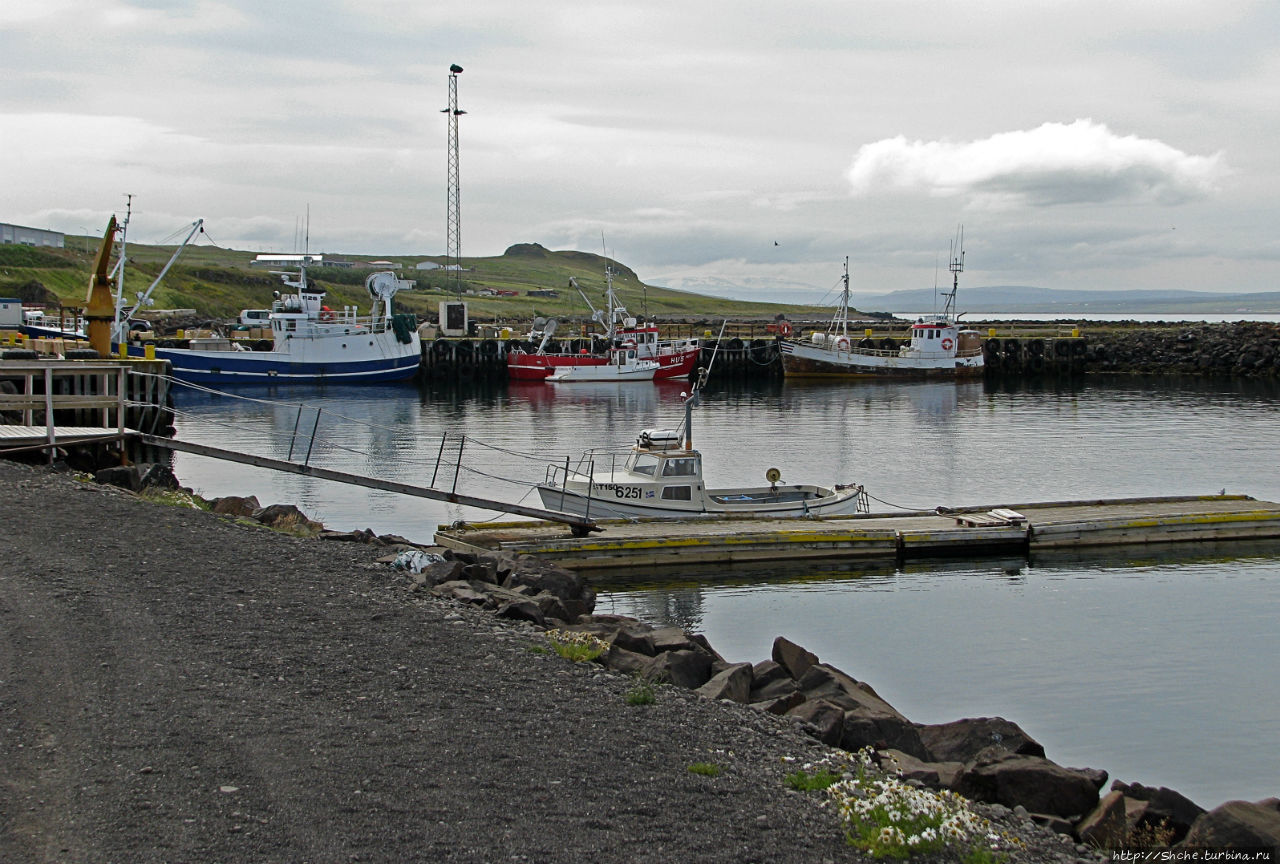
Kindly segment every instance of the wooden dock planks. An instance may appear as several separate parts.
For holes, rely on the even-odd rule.
[[[1016,552],[1020,554],[1050,548],[1280,538],[1280,505],[1241,495],[1218,495],[1071,501],[962,508],[936,513],[875,514],[800,520],[736,518],[680,521],[652,520],[612,520],[599,522],[604,531],[587,538],[575,538],[562,526],[538,522],[509,522],[479,526],[439,526],[435,542],[460,551],[504,551],[541,556],[580,569],[826,558],[909,558]],[[1004,511],[1023,518],[973,519],[967,525],[960,516]]]

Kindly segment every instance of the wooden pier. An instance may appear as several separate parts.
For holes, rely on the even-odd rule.
[[[172,432],[173,416],[165,361],[145,360],[99,360],[95,352],[92,359],[0,359],[0,452],[13,453],[28,450],[45,450],[52,462],[57,447],[125,442],[115,446],[128,448],[133,459],[143,456],[134,439],[138,430]]]
[[[822,519],[764,519],[739,517],[681,521],[653,520],[604,520],[597,523],[602,533],[579,539],[562,525],[544,522],[488,523],[482,526],[438,526],[435,543],[463,552],[496,551],[536,555],[576,569],[595,570],[656,566],[819,559],[907,559],[996,554],[1023,554],[1048,549],[1280,538],[1280,505],[1241,495],[1207,496],[1158,497],[1018,504],[899,514],[863,514]]]

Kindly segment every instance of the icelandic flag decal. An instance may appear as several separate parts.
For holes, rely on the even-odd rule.
[[[654,493],[655,494],[653,490],[647,490],[645,496],[646,498],[650,498],[654,497]]]

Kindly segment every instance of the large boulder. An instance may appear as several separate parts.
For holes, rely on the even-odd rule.
[[[663,651],[655,657],[650,668],[650,676],[655,680],[673,684],[688,689],[696,689],[707,683],[711,676],[712,657],[700,650]]]
[[[1091,778],[1083,772],[1063,767],[1042,757],[1006,753],[986,757],[966,766],[955,787],[960,795],[989,803],[997,803],[1012,808],[1020,805],[1028,811],[1075,819],[1092,812],[1099,802],[1098,791]]]
[[[812,735],[827,746],[839,745],[843,738],[845,713],[843,709],[824,700],[818,699],[806,701],[786,712],[787,716],[809,725],[812,729]]]
[[[1191,827],[1183,843],[1185,847],[1196,849],[1213,848],[1217,849],[1232,848],[1236,849],[1257,848],[1280,850],[1280,799],[1270,798],[1254,803],[1239,800],[1229,801],[1199,816]]]
[[[255,496],[226,496],[212,499],[209,503],[211,511],[220,515],[249,518],[262,507]]]
[[[709,681],[697,689],[698,694],[714,700],[724,699],[745,704],[751,692],[752,668],[750,663],[737,663],[730,665],[713,675]]]
[[[94,474],[94,479],[96,483],[111,485],[137,493],[141,488],[141,476],[136,465],[119,465],[101,469]]]
[[[1075,826],[1075,833],[1081,842],[1094,847],[1112,849],[1125,845],[1130,833],[1126,797],[1120,791],[1111,791],[1105,795],[1088,815]]]
[[[252,514],[255,520],[275,530],[292,531],[316,532],[324,528],[320,523],[312,521],[296,506],[292,504],[272,504]]]
[[[877,752],[881,767],[886,770],[895,772],[905,780],[913,781],[934,789],[951,789],[964,769],[963,762],[926,762],[897,749],[887,749]]]
[[[774,640],[772,648],[772,660],[786,670],[792,679],[799,680],[809,668],[818,662],[819,658],[815,654],[780,636]]]
[[[151,488],[166,490],[176,490],[180,488],[180,484],[172,469],[169,465],[160,463],[144,463],[138,465],[140,487],[144,489]]]
[[[850,751],[856,751],[866,746],[897,749],[924,760],[931,758],[912,722],[882,699],[869,687],[828,664],[817,663],[810,666],[797,683],[808,700],[821,700],[840,707],[845,713],[840,747]]]
[[[1183,840],[1193,824],[1206,810],[1176,791],[1165,787],[1148,787],[1138,783],[1127,784],[1117,780],[1111,786],[1112,790],[1121,792],[1130,801],[1141,802],[1141,807],[1131,807],[1130,831],[1147,836],[1168,833],[1171,844]]]
[[[971,762],[983,751],[1001,752],[1044,757],[1045,751],[1043,747],[1023,731],[1016,723],[999,717],[987,718],[969,718],[942,724],[917,725],[920,738],[934,761],[948,761]]]
[[[595,592],[581,575],[548,561],[531,556],[520,556],[514,563],[516,569],[507,571],[506,578],[501,580],[502,586],[511,589],[526,585],[536,593],[546,591],[558,597],[563,601],[568,612],[575,617],[584,614],[590,614],[595,605]],[[491,558],[485,561],[485,565],[493,569],[495,582],[500,573],[514,565],[509,559]]]

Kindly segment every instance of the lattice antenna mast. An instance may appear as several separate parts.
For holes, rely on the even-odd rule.
[[[446,251],[446,268],[452,268],[455,275],[455,289],[460,298],[462,291],[459,150],[458,118],[466,112],[458,108],[457,87],[458,75],[463,72],[463,67],[452,63],[448,80],[449,107],[441,111],[448,115],[448,173]]]
[[[946,300],[943,315],[948,316],[956,316],[956,297],[958,290],[958,276],[964,269],[963,226],[959,226],[956,237],[952,242],[949,269],[953,276],[953,283],[951,292],[943,294]]]

